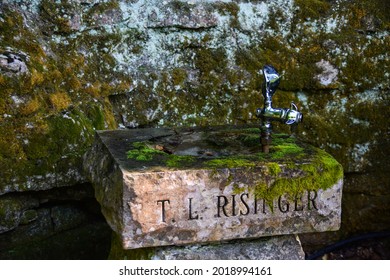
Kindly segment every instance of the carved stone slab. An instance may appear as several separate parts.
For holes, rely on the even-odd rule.
[[[120,237],[124,249],[222,241],[236,239],[257,238],[255,237],[338,230],[340,224],[341,208],[342,170],[339,164],[325,152],[291,143],[291,139],[285,139],[290,144],[286,145],[278,140],[274,150],[264,158],[257,150],[261,145],[247,141],[252,137],[256,140],[256,134],[251,130],[230,130],[224,127],[206,130],[196,129],[148,129],[105,131],[97,132],[95,142],[91,150],[85,155],[84,168],[87,175],[94,186],[96,198],[100,202],[102,211],[108,223]],[[282,147],[290,146],[281,156]],[[321,162],[320,156],[325,157]]]

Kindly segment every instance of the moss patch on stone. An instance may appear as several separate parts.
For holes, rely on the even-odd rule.
[[[61,172],[66,173],[66,168],[77,169],[73,164],[79,164],[82,154],[91,143],[95,129],[112,129],[117,127],[107,96],[114,92],[120,92],[127,88],[129,78],[119,78],[113,69],[112,55],[97,54],[102,50],[96,46],[104,43],[89,36],[89,32],[75,33],[70,23],[71,17],[64,17],[77,14],[82,7],[76,3],[53,3],[53,1],[42,1],[38,7],[37,24],[28,21],[18,5],[6,4],[1,6],[0,37],[0,53],[13,53],[19,56],[28,69],[25,73],[14,75],[0,69],[0,120],[3,124],[0,128],[0,147],[12,143],[11,148],[0,149],[0,168],[5,171],[0,181],[0,193],[6,185],[9,191],[22,190],[29,184],[30,176],[39,176],[50,173]],[[117,37],[103,33],[99,38],[109,42],[116,42]],[[63,37],[56,44],[52,37],[54,33]],[[89,50],[88,56],[80,52],[80,48]],[[41,26],[39,20],[45,20],[46,25]],[[107,5],[98,5],[108,9]],[[52,13],[56,14],[49,18]]]
[[[281,144],[273,146],[272,146],[270,155],[272,159],[281,159],[288,155],[294,155],[298,156],[298,155],[302,156],[304,151],[304,148],[301,147],[294,143],[284,143],[286,144]]]
[[[177,167],[177,168],[181,167],[190,166],[191,164],[192,163],[196,161],[196,159],[194,156],[186,155],[178,155],[170,154],[166,160],[166,165],[169,167]]]
[[[132,159],[134,159],[138,161],[152,161],[156,155],[165,155],[165,153],[164,152],[151,147],[151,146],[146,143],[142,142],[135,142],[131,145],[135,148],[127,152],[127,158]]]
[[[282,170],[279,164],[275,162],[270,162],[265,164],[268,169],[267,173],[272,176],[277,176],[280,172],[281,174]]]
[[[282,195],[286,195],[292,200],[301,195],[307,191],[312,191],[325,190],[331,187],[343,178],[343,168],[335,159],[325,152],[319,149],[313,148],[314,156],[312,156],[310,163],[303,163],[298,165],[294,163],[287,164],[279,166],[280,170],[273,174],[270,171],[270,176],[266,176],[266,180],[259,182],[254,188],[254,192],[257,197],[265,199],[266,202],[271,205],[275,199]],[[286,177],[282,174],[297,174],[292,177]]]
[[[135,142],[131,145],[135,148],[134,149],[127,151],[127,159],[134,159],[138,161],[148,161],[146,162],[154,161],[161,162],[168,167],[175,168],[182,168],[190,165],[197,159],[193,156],[187,155],[176,155],[167,153],[162,150],[157,149],[156,146],[151,143],[141,142]]]
[[[222,158],[207,160],[209,161],[204,162],[204,166],[206,167],[213,168],[248,168],[255,167],[256,163],[247,159],[238,157],[228,157],[226,158]]]

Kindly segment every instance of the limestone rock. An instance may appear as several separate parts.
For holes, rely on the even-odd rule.
[[[25,223],[26,217],[26,211],[31,208],[38,206],[40,204],[36,198],[30,198],[26,196],[19,197],[11,195],[11,196],[0,197],[0,234],[14,229],[21,223]]]
[[[21,52],[17,52],[10,50],[8,50],[0,54],[0,71],[5,73],[7,76],[15,74],[15,75],[26,74],[29,72],[26,63],[28,61],[28,57],[25,53]]]
[[[204,244],[181,246],[174,246],[129,250],[124,250],[118,240],[114,239],[113,240],[109,259],[141,259],[164,260],[303,260],[305,256],[298,237],[293,235],[287,236],[277,236],[270,238],[266,237],[253,240],[246,240],[232,241],[228,243],[219,243],[206,245]]]
[[[151,258],[154,260],[232,260],[303,260],[305,256],[298,237],[291,235],[289,236],[281,236],[269,238],[263,238],[252,241],[238,241],[225,244],[203,246],[197,245],[182,247],[172,247],[160,249],[157,249]]]
[[[168,129],[149,129],[106,131],[98,132],[93,148],[85,156],[84,168],[95,188],[95,195],[102,207],[102,211],[109,225],[121,238],[124,249],[209,242],[306,232],[329,231],[336,230],[340,227],[342,176],[341,166],[328,155],[308,147],[302,148],[292,142],[279,145],[290,148],[283,154],[275,143],[267,160],[260,151],[259,138],[259,130],[251,128],[241,129],[233,127],[218,127],[220,128]],[[321,182],[322,178],[327,178],[327,182]],[[290,161],[300,157],[300,161]]]
[[[322,85],[326,87],[337,82],[338,78],[339,71],[332,65],[327,61],[322,60],[318,62],[317,61],[316,65],[320,70],[321,68],[322,73],[316,76],[317,79],[321,84]]]
[[[377,170],[387,175],[390,144],[387,138],[390,118],[386,114],[390,105],[389,92],[389,63],[387,55],[389,42],[389,1],[373,0],[351,1],[347,0],[333,1],[161,1],[157,0],[59,1],[46,0],[26,1],[2,0],[0,7],[0,123],[0,193],[36,191],[78,184],[87,180],[81,171],[81,157],[91,144],[94,131],[122,127],[196,126],[247,123],[254,123],[254,113],[261,103],[259,91],[262,81],[258,71],[267,63],[273,64],[283,75],[277,103],[286,108],[293,100],[306,116],[297,134],[312,145],[324,149],[335,157],[348,173],[368,175],[374,178]],[[327,61],[338,71],[338,82],[325,87],[317,81],[320,69],[315,65],[322,60]],[[361,191],[365,197],[373,197],[373,206],[362,217],[372,217],[386,203],[372,195],[371,186],[382,182],[378,181]],[[377,225],[360,221],[360,226],[384,228],[388,218],[384,213]],[[351,207],[364,208],[351,198],[347,200]],[[363,186],[366,181],[352,180],[356,186]],[[188,12],[188,7],[197,11],[196,15]]]

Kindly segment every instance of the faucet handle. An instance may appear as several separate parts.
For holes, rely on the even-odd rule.
[[[281,77],[274,67],[270,65],[265,65],[263,68],[263,72],[264,80],[263,84],[262,93],[265,99],[269,99],[272,98],[272,97],[280,83],[280,79]]]
[[[289,110],[287,111],[286,122],[287,125],[297,124],[303,121],[303,114],[300,112],[299,112],[297,107],[295,103],[293,102],[291,102],[291,106]]]

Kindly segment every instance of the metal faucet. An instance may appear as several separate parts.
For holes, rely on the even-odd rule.
[[[261,138],[262,149],[263,153],[269,153],[269,148],[272,142],[271,136],[272,132],[272,126],[271,121],[277,121],[289,125],[301,123],[303,119],[303,115],[298,110],[297,106],[292,102],[290,109],[274,108],[272,106],[272,97],[276,90],[279,85],[281,77],[273,66],[269,65],[265,65],[263,68],[263,72],[264,80],[262,88],[262,94],[264,98],[264,108],[258,108],[256,111],[256,116],[261,119],[261,127],[260,125],[261,133]]]

